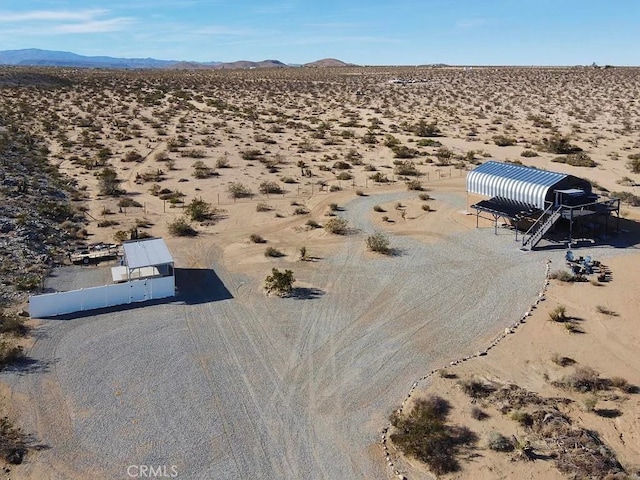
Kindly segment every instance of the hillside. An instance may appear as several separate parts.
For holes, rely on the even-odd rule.
[[[313,62],[307,63],[302,66],[306,67],[342,67],[351,66],[353,65],[334,58],[324,58],[326,59],[321,59]]]
[[[23,49],[19,50],[14,50],[0,51],[0,64],[11,65],[67,66],[79,67],[124,68],[160,68],[175,63],[175,61],[158,60],[151,58],[121,58],[105,56],[85,56],[76,54],[71,52],[55,51],[36,49]]]

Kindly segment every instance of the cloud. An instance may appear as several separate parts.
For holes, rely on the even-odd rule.
[[[58,11],[40,10],[36,10],[20,12],[12,12],[0,11],[0,23],[16,23],[40,21],[88,21],[107,13],[107,10],[97,9],[90,10],[73,11],[65,10]]]
[[[122,30],[134,22],[133,18],[125,17],[105,18],[110,11],[102,9],[87,9],[78,11],[62,10],[36,10],[17,12],[0,12],[0,24],[7,24],[14,25],[14,29],[4,29],[15,33],[33,35],[101,33]]]
[[[202,35],[225,36],[242,36],[255,35],[265,33],[252,28],[234,27],[222,25],[213,25],[201,28],[194,31],[194,33]]]
[[[94,21],[56,25],[50,33],[67,34],[90,33],[99,33],[119,31],[123,30],[129,25],[133,23],[132,19],[123,17],[106,20]]]

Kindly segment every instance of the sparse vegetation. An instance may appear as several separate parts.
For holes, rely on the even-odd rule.
[[[276,258],[283,257],[284,253],[276,248],[269,246],[271,247],[267,247],[264,253],[266,257]]]
[[[390,244],[389,240],[385,234],[381,232],[377,232],[368,236],[366,240],[366,244],[368,249],[372,251],[377,253],[388,254],[390,251]]]
[[[197,231],[192,227],[187,218],[181,217],[169,223],[168,228],[169,233],[174,236],[192,237],[197,235]]]
[[[345,235],[348,231],[348,224],[346,220],[342,218],[338,217],[333,217],[326,221],[324,227],[327,232],[338,235]]]
[[[465,427],[447,424],[447,420],[451,407],[447,401],[438,396],[430,396],[424,399],[416,400],[412,410],[407,414],[394,413],[390,419],[397,432],[390,435],[390,439],[407,455],[426,463],[433,472],[438,475],[459,470],[459,464],[455,456],[462,450],[473,445],[477,440],[477,435]]]
[[[292,271],[287,269],[283,271],[273,268],[272,270],[272,274],[266,277],[265,282],[265,288],[268,294],[274,293],[279,296],[287,296],[292,292],[295,279]]]

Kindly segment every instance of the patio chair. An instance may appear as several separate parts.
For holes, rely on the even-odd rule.
[[[568,250],[566,253],[565,258],[567,262],[571,263],[575,262],[575,258],[573,252],[574,251]]]

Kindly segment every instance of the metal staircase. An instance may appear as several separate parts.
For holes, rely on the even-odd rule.
[[[545,234],[549,231],[562,215],[563,206],[562,205],[555,207],[551,204],[542,214],[538,219],[524,235],[522,242],[522,248],[528,248],[531,250],[538,244]]]

